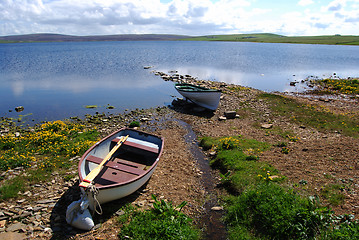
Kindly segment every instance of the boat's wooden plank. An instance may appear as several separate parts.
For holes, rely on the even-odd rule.
[[[145,169],[146,165],[145,164],[141,164],[136,162],[128,161],[120,158],[116,158],[112,161],[119,163],[130,166],[131,167],[142,169]]]
[[[146,172],[146,171],[140,168],[136,167],[132,167],[121,163],[116,161],[117,162],[109,161],[103,166],[110,168],[133,174],[138,176]],[[91,155],[86,158],[87,162],[88,161],[99,164],[102,160],[103,159],[95,156]]]
[[[152,147],[141,144],[134,142],[128,141],[126,141],[122,144],[128,146],[129,146],[143,150],[154,153],[159,153],[159,149],[157,148]],[[119,138],[116,138],[112,139],[112,142],[116,143],[121,139]]]
[[[125,172],[115,169],[111,168],[107,168],[105,171],[101,172],[99,176],[94,180],[96,188],[97,187],[99,187],[111,185],[119,183],[124,183],[132,180],[136,178],[138,176],[133,174]]]

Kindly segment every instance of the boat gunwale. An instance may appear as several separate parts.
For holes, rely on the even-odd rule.
[[[200,86],[194,85],[195,84],[181,83],[176,83],[175,86],[176,90],[190,93],[191,92],[204,92],[202,93],[211,92],[222,92],[221,90],[217,89],[212,89]],[[190,86],[196,88],[201,89],[203,90],[192,90],[188,91],[185,89],[181,89],[180,87],[182,86]]]
[[[78,171],[80,180],[79,181],[81,183],[86,176],[82,177],[81,174],[81,167],[82,163],[86,160],[92,150],[98,146],[103,142],[109,139],[114,136],[118,133],[122,131],[128,130],[137,132],[143,134],[152,136],[161,140],[161,145],[159,150],[160,150],[153,164],[142,174],[137,176],[130,180],[122,182],[98,187],[100,189],[109,189],[124,186],[140,180],[140,179],[145,177],[156,167],[163,152],[164,138],[156,135],[137,130],[125,127],[116,131],[105,137],[96,143],[92,146],[84,153],[80,159],[78,166]]]

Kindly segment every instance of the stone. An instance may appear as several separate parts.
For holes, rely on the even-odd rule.
[[[226,111],[224,114],[224,116],[228,119],[234,119],[236,117],[237,113],[234,111]]]
[[[211,208],[211,210],[216,211],[222,211],[223,209],[223,207],[221,206],[215,206]]]
[[[261,128],[268,129],[272,128],[273,126],[273,124],[263,124],[262,123]]]
[[[26,225],[20,222],[12,224],[7,228],[7,232],[15,232],[21,230],[26,229]]]
[[[23,233],[7,232],[3,232],[5,233],[0,233],[0,239],[3,240],[1,239],[12,240],[21,240],[26,238],[26,235]]]
[[[219,116],[218,120],[221,121],[227,120],[228,119],[224,116]]]
[[[146,122],[150,120],[149,118],[144,117],[139,120],[142,122]]]
[[[7,220],[1,220],[0,223],[0,228],[1,228],[5,227],[6,221]]]
[[[22,106],[17,106],[19,107],[15,107],[15,111],[18,112],[22,112],[24,109],[24,107]]]

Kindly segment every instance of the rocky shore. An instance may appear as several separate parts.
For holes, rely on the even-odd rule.
[[[19,198],[0,203],[0,239],[117,239],[116,216],[121,215],[120,207],[128,203],[144,208],[151,207],[153,194],[177,204],[187,200],[184,212],[192,217],[200,227],[205,227],[201,217],[206,211],[222,210],[219,202],[212,203],[212,210],[205,207],[209,195],[215,195],[221,190],[216,187],[219,182],[218,174],[214,172],[209,173],[212,177],[211,187],[207,187],[204,178],[204,171],[190,147],[200,148],[195,140],[188,141],[185,137],[192,129],[197,137],[208,136],[214,137],[240,135],[276,145],[282,138],[277,134],[268,134],[268,129],[275,128],[294,132],[300,141],[290,143],[291,150],[290,154],[282,154],[279,149],[274,147],[260,156],[260,161],[266,161],[274,166],[294,184],[302,180],[307,181],[306,190],[310,193],[319,195],[325,185],[338,181],[347,184],[352,190],[344,190],[345,198],[344,204],[332,208],[339,214],[359,214],[359,196],[357,190],[359,186],[359,166],[357,162],[359,143],[358,139],[347,137],[337,133],[322,132],[310,127],[293,124],[283,117],[273,114],[266,102],[257,97],[262,91],[224,83],[198,80],[190,76],[183,76],[173,72],[169,74],[154,72],[165,80],[174,81],[182,81],[222,90],[222,95],[219,107],[214,113],[176,98],[171,106],[150,109],[132,110],[120,115],[109,115],[99,114],[82,119],[72,119],[90,126],[97,126],[103,137],[133,121],[140,121],[140,129],[165,137],[164,152],[158,167],[148,183],[131,196],[103,205],[104,215],[94,217],[96,226],[91,232],[82,232],[66,224],[65,217],[66,207],[74,200],[79,199],[79,192],[77,172],[77,165],[80,155],[72,159],[73,165],[66,175],[75,177],[69,178],[56,172],[52,173],[52,181],[42,182],[31,186],[31,190],[21,193]],[[301,96],[288,96],[307,103],[325,107],[337,113],[354,112],[359,110],[358,102],[342,98],[325,101],[313,96]],[[0,173],[3,180],[23,173],[23,169],[20,168]],[[208,162],[211,153],[206,153],[208,157],[203,160]]]

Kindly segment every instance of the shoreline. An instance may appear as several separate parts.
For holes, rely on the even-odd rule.
[[[333,132],[319,131],[311,127],[303,126],[292,123],[283,116],[274,115],[266,102],[258,97],[263,91],[231,84],[206,81],[199,81],[209,87],[222,89],[222,97],[218,109],[214,112],[209,112],[180,100],[176,100],[172,107],[160,107],[135,111],[133,110],[126,114],[104,115],[100,114],[91,116],[87,119],[72,119],[72,121],[83,122],[90,127],[96,126],[102,138],[117,129],[126,125],[133,121],[137,121],[141,123],[140,129],[158,134],[165,137],[165,149],[159,165],[150,181],[141,189],[127,198],[106,205],[107,211],[104,216],[94,219],[103,223],[90,233],[82,233],[68,227],[64,222],[63,215],[66,205],[77,194],[77,158],[73,159],[74,165],[68,172],[76,177],[66,181],[61,176],[54,174],[53,182],[38,184],[41,186],[33,187],[34,194],[39,193],[36,198],[23,195],[18,199],[11,200],[7,203],[0,203],[1,211],[10,207],[21,209],[30,206],[34,208],[44,205],[39,211],[39,221],[43,223],[26,230],[30,224],[25,222],[32,216],[25,217],[19,222],[24,222],[27,235],[31,233],[36,238],[50,238],[52,234],[56,236],[68,232],[75,239],[110,238],[118,232],[112,227],[118,214],[116,210],[126,202],[141,207],[146,208],[151,205],[151,193],[178,204],[185,200],[190,203],[184,208],[184,212],[194,219],[196,224],[200,224],[200,218],[204,210],[203,206],[209,193],[202,181],[203,172],[190,150],[190,146],[197,146],[197,142],[186,142],[185,136],[189,132],[177,122],[182,121],[189,125],[194,132],[197,138],[205,136],[218,137],[240,135],[245,137],[267,142],[274,145],[283,139],[280,133],[292,131],[301,140],[290,143],[291,152],[287,154],[281,154],[279,149],[274,147],[260,156],[260,161],[268,162],[277,168],[283,175],[287,176],[289,182],[296,183],[303,179],[307,181],[307,191],[311,194],[320,194],[321,187],[341,179],[354,186],[359,186],[359,166],[350,162],[351,156],[355,156],[359,143],[358,139],[345,136],[339,133]],[[286,96],[308,104],[312,104],[327,108],[338,114],[347,112],[358,111],[358,103],[339,100],[324,101],[296,96]],[[338,214],[359,214],[359,201],[357,193],[346,191],[345,203],[334,208]],[[240,118],[220,120],[226,111],[236,111]],[[220,183],[216,170],[212,170],[214,186]],[[221,190],[215,187],[215,192],[210,193],[217,195]],[[265,129],[263,124],[271,124],[271,128]],[[209,160],[211,153],[205,152]],[[22,203],[17,201],[27,199]],[[333,177],[328,178],[328,174]]]

